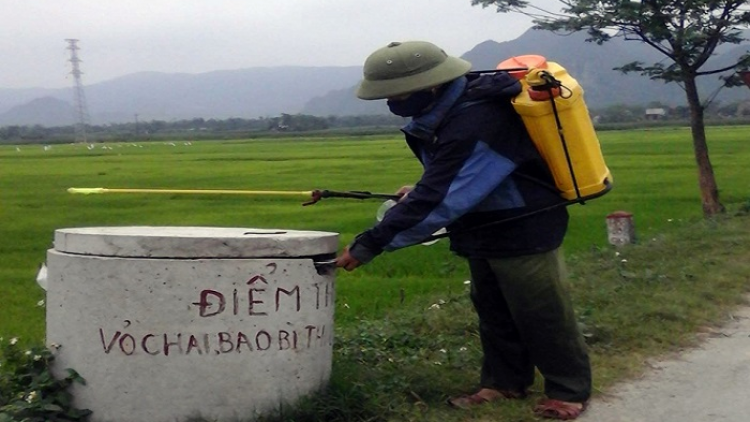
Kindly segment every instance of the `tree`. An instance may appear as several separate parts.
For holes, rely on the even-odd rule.
[[[645,112],[644,108],[641,106],[636,106],[620,104],[615,104],[596,111],[600,123],[619,123],[632,122],[642,120]]]
[[[701,102],[696,83],[696,77],[725,73],[731,70],[745,70],[750,63],[750,55],[746,54],[731,65],[716,69],[704,70],[705,66],[718,46],[725,43],[738,44],[742,42],[741,30],[750,26],[750,9],[746,0],[559,0],[561,7],[560,12],[550,12],[533,5],[526,0],[472,0],[472,5],[495,6],[500,13],[517,12],[532,16],[535,28],[544,30],[573,32],[585,30],[589,36],[588,40],[601,45],[615,36],[644,43],[660,52],[667,60],[649,65],[639,62],[627,63],[616,69],[624,73],[637,72],[652,79],[679,84],[685,92],[690,115],[690,122],[694,153],[698,169],[698,178],[704,216],[710,217],[723,212],[724,208],[719,199],[719,193],[707,147],[704,119],[705,105]],[[721,78],[727,87],[741,84],[735,73]]]

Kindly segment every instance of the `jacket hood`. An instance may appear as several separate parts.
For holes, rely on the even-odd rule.
[[[520,82],[506,72],[495,72],[497,73],[471,74],[467,74],[468,84],[464,95],[464,99],[470,101],[496,99],[494,100],[509,99],[521,93],[522,87]]]

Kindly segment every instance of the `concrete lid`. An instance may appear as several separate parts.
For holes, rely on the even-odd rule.
[[[338,234],[330,232],[262,229],[253,228],[128,226],[130,227],[105,227],[67,228],[55,230],[54,239],[54,250],[65,253],[99,256],[157,258],[288,258],[307,257],[335,253],[338,248]]]
[[[625,211],[615,211],[606,216],[606,218],[610,219],[625,218],[629,218],[633,216],[633,214],[629,212]]]

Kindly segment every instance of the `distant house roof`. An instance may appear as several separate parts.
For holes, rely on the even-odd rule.
[[[645,110],[645,114],[648,115],[662,116],[666,115],[666,110],[663,108],[649,108]]]

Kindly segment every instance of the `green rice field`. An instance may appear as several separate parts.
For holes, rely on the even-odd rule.
[[[69,187],[92,188],[203,189],[267,190],[302,192],[314,189],[355,190],[389,193],[418,179],[420,167],[398,135],[355,138],[312,138],[187,142],[183,141],[142,143],[4,146],[0,148],[0,296],[3,300],[0,336],[17,335],[30,342],[44,339],[43,309],[35,305],[44,297],[34,281],[38,266],[43,262],[56,228],[145,225],[275,228],[330,231],[339,233],[342,247],[360,231],[373,224],[379,200],[325,199],[313,206],[301,206],[308,196],[240,195],[120,194],[77,195],[66,192]],[[614,210],[632,211],[638,236],[643,239],[702,216],[689,129],[660,129],[603,132],[599,134],[602,149],[614,179],[614,189],[603,197],[570,207],[572,222],[565,246],[568,255],[607,244],[605,217]],[[451,256],[444,240],[432,246],[418,246],[387,254],[354,273],[339,272],[338,303],[349,306],[337,314],[342,322],[353,316],[374,315],[402,300],[404,291],[409,298],[457,287],[468,276],[461,260]],[[710,151],[723,203],[746,202],[750,197],[750,127],[715,127],[709,129]]]

